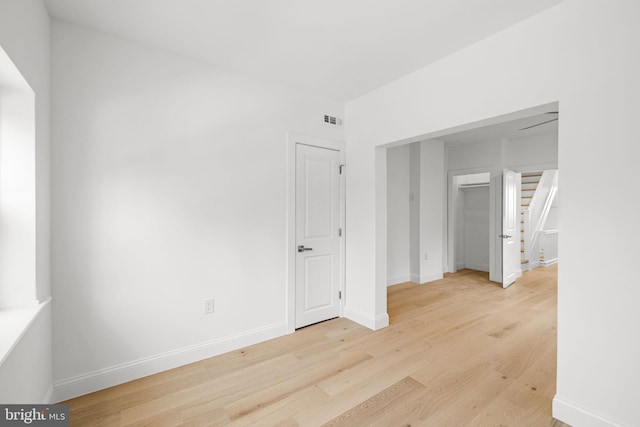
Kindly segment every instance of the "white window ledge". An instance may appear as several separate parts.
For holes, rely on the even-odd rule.
[[[0,366],[2,366],[7,358],[24,335],[28,330],[41,311],[51,300],[50,298],[41,303],[35,302],[17,307],[0,309]]]

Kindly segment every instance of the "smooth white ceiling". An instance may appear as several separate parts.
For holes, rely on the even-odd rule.
[[[323,94],[339,101],[348,101],[502,30],[560,2],[561,0],[232,0],[44,0],[52,17],[217,65],[221,67],[305,90]]]
[[[552,133],[558,133],[559,124],[559,120],[552,121],[550,120],[559,119],[559,114],[552,114],[551,111],[558,111],[557,108],[549,108],[549,112],[541,114],[532,115],[528,117],[503,122],[491,125],[437,137],[437,139],[441,140],[451,145],[464,144],[482,141],[497,140],[502,138],[509,139],[518,139],[538,135]]]

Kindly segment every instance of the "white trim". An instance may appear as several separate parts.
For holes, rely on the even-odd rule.
[[[441,271],[440,273],[430,274],[422,276],[421,276],[419,284],[424,284],[430,282],[442,279],[445,277]]]
[[[295,331],[295,268],[296,254],[295,249],[296,245],[295,236],[295,190],[296,144],[302,144],[339,151],[341,164],[345,165],[346,153],[346,147],[345,142],[313,137],[289,132],[287,136],[287,172],[286,205],[286,232],[285,245],[286,263],[285,267],[287,280],[285,302],[286,329],[289,334]],[[345,259],[346,247],[346,196],[346,173],[347,167],[340,177],[340,226],[342,230],[342,238],[340,244],[340,291],[346,296],[346,263]],[[340,302],[340,316],[344,316],[344,307],[345,297]]]
[[[0,310],[0,367],[3,364],[33,324],[45,307],[51,303],[52,298],[50,297],[40,304],[36,301]]]
[[[53,403],[53,398],[54,388],[53,384],[51,384],[48,389],[43,399],[42,400],[42,404],[48,404]]]
[[[377,147],[374,150],[374,179],[373,183],[374,197],[374,238],[375,244],[373,249],[375,262],[374,266],[374,280],[372,284],[374,292],[373,309],[374,323],[372,329],[377,330],[385,327],[389,325],[387,296],[388,292],[385,283],[387,279],[388,271],[387,259],[388,243],[388,220],[387,216],[388,212],[387,179],[387,148]]]
[[[388,313],[386,313],[373,317],[367,315],[356,309],[346,306],[344,309],[344,317],[345,317],[368,328],[372,330],[378,330],[389,326],[389,318]]]
[[[387,279],[387,286],[391,286],[411,281],[411,276],[407,274],[403,275],[401,275],[390,278]]]
[[[414,273],[410,274],[410,281],[419,284],[420,282],[420,278],[418,274],[412,274]]]
[[[344,317],[345,317],[370,329],[374,329],[375,325],[375,319],[370,317],[356,309],[352,309],[348,304],[344,309]]]
[[[544,267],[552,265],[558,263],[558,259],[557,257],[555,258],[541,262],[539,264]]]
[[[54,382],[53,402],[58,402],[86,394],[181,366],[281,336],[288,333],[285,323],[281,322],[221,338],[212,340],[128,362]]]
[[[534,260],[536,261],[529,261],[527,269],[527,271],[530,270],[532,270],[540,266],[541,265],[539,260]]]
[[[494,229],[495,227],[494,219],[495,213],[493,212],[495,203],[491,202],[495,196],[495,189],[491,184],[491,180],[494,176],[494,166],[490,165],[480,166],[481,167],[450,170],[446,171],[446,184],[445,188],[446,198],[445,213],[446,227],[444,231],[447,251],[443,256],[446,260],[446,264],[450,266],[454,266],[455,270],[443,270],[454,274],[459,269],[464,267],[464,262],[458,262],[456,254],[457,212],[456,205],[459,189],[454,183],[454,179],[460,176],[481,173],[490,173],[490,182],[489,186],[490,192],[490,214],[489,231],[490,235],[496,234]],[[491,239],[489,243],[489,251],[493,255],[495,242]],[[444,152],[448,154],[448,147]]]
[[[1,305],[0,308],[0,312],[7,310],[11,310],[36,307],[36,306],[41,303],[36,299],[30,299],[32,300],[23,301],[19,303],[7,305]],[[46,300],[42,303],[42,304],[46,303]]]
[[[547,230],[541,230],[539,234],[546,235],[558,234],[559,230],[560,229],[549,229]]]
[[[542,164],[530,165],[523,165],[509,168],[515,172],[524,173],[528,173],[541,172],[547,170],[551,170],[558,169],[558,163],[546,163]]]
[[[377,330],[382,329],[388,327],[390,323],[389,321],[389,317],[387,312],[384,313],[376,316],[374,322],[374,328],[372,329]]]
[[[486,272],[488,273],[490,268],[489,264],[466,263],[463,268],[466,268],[474,270]]]
[[[552,413],[553,417],[563,422],[574,426],[585,427],[623,427],[623,425],[608,419],[604,416],[600,415],[581,407],[577,404],[571,403],[556,395],[553,400],[552,405]]]

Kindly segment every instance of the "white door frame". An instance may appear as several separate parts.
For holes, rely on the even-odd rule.
[[[513,167],[509,168],[516,172],[523,173],[527,173],[538,172],[547,170],[558,169],[558,163],[545,163],[543,164],[529,165]]]
[[[447,218],[446,231],[446,271],[452,273],[457,271],[456,246],[456,240],[457,212],[455,200],[457,196],[458,189],[453,186],[454,177],[480,173],[489,173],[491,178],[494,176],[493,170],[493,166],[482,167],[465,169],[451,170],[447,172],[447,214],[444,216]],[[490,189],[490,234],[495,231],[494,213],[495,207],[495,190],[492,179]],[[491,240],[489,249],[490,253],[490,269],[496,268],[493,266],[494,254],[494,242]]]
[[[296,194],[295,190],[296,178],[296,144],[300,144],[335,150],[340,152],[340,163],[345,165],[345,153],[346,147],[344,142],[312,137],[288,132],[287,139],[287,203],[285,251],[286,255],[286,292],[285,309],[286,329],[288,333],[293,333],[295,329],[295,278],[296,256]],[[345,195],[346,185],[346,167],[340,177],[340,226],[342,230],[342,237],[339,245],[340,249],[339,259],[340,281],[339,289],[342,295],[340,302],[340,315],[342,318],[346,299],[345,284],[345,253],[346,231],[345,227],[346,209],[346,199]]]

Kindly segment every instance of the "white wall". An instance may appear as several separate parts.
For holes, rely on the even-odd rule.
[[[420,279],[420,267],[424,257],[420,250],[420,175],[420,149],[422,142],[390,148],[387,153],[388,161],[388,248],[387,254],[388,284],[398,283],[410,279],[405,279],[407,266],[404,264],[412,260],[409,267],[411,280],[421,283],[428,281]],[[510,140],[504,139],[446,144],[444,158],[448,172],[458,173],[459,171],[482,170],[491,171],[498,176],[504,168],[535,170],[540,166],[557,168],[558,148],[558,140],[556,131],[529,137]],[[490,240],[483,238],[482,245],[474,243],[464,233],[465,221],[462,215],[457,222],[457,244],[452,246],[456,248],[456,268],[474,268],[488,272],[489,264]],[[416,202],[408,202],[413,208],[413,217],[405,210],[407,205],[396,201],[399,197],[405,197],[405,191],[410,191]],[[441,241],[425,237],[423,244],[435,243],[430,250],[439,256],[446,254],[446,249],[441,252],[437,245]],[[440,230],[440,218],[429,224],[422,227],[432,227],[432,235],[447,228],[445,224]],[[439,271],[432,263],[431,270],[424,278],[432,280],[439,278]],[[447,195],[423,189],[428,192],[423,196],[432,201]],[[474,175],[462,175],[458,177],[459,182],[478,182]],[[399,171],[412,169],[409,190],[405,188],[404,180],[409,178]],[[489,232],[489,222],[484,229],[473,226],[471,228],[485,234]],[[467,250],[471,255],[470,265],[465,262],[465,254]],[[412,232],[404,229],[413,221]],[[489,181],[488,174],[482,176],[481,181]],[[408,255],[404,255],[407,247],[411,248]],[[407,166],[413,162],[413,169]],[[464,177],[473,177],[466,181]],[[484,214],[489,215],[489,210]]]
[[[406,162],[409,166],[409,208],[407,212],[403,212],[404,220],[409,226],[406,242],[401,242],[403,247],[408,247],[407,257],[408,261],[409,280],[418,283],[425,283],[442,277],[442,251],[443,239],[442,235],[444,204],[444,145],[442,141],[430,140],[389,149],[386,156],[396,156],[397,150],[404,147],[408,150]],[[393,217],[389,216],[387,230],[392,230],[398,228],[398,222],[403,220],[401,216]],[[402,265],[400,260],[394,260],[393,266]],[[394,277],[389,274],[389,282]]]
[[[519,171],[535,171],[558,167],[558,136],[556,131],[523,138],[484,140],[468,143],[450,143],[446,145],[448,173],[452,175],[473,171],[490,171],[494,179],[499,179],[504,168],[513,169]],[[462,229],[465,223],[463,218],[459,216],[456,226],[456,268],[462,268],[467,265],[465,259],[466,246],[464,233]],[[502,202],[498,199],[494,200],[493,194],[495,190],[491,189],[489,193],[489,212],[492,206],[499,210]],[[499,258],[500,248],[495,239],[488,242],[489,254],[493,251],[495,256]],[[492,280],[500,281],[501,274],[497,265],[489,264],[489,268],[493,271]],[[495,222],[500,218],[496,216],[489,225],[489,232],[493,226],[499,228],[500,224]],[[468,175],[461,175],[456,178],[461,184],[463,177]],[[490,232],[490,236],[499,234]],[[493,214],[488,213],[491,219]],[[464,214],[460,210],[459,215]]]
[[[29,256],[25,258],[29,264],[27,274],[35,279],[35,289],[38,300],[42,302],[47,300],[51,294],[49,275],[49,172],[50,52],[49,15],[41,0],[0,0],[0,45],[13,62],[35,94],[35,151],[31,152],[35,175],[28,178],[35,187],[29,194],[35,201],[35,211],[31,211],[31,227],[35,228]],[[11,401],[31,402],[36,403],[49,400],[52,373],[51,360],[51,312],[46,306],[29,329],[25,331],[14,350],[0,367],[0,401],[9,401],[4,397],[11,395]]]
[[[409,249],[410,229],[409,211],[410,203],[410,169],[409,165],[410,159],[410,145],[406,145],[391,149],[387,153],[387,210],[388,224],[387,245],[388,285],[410,281]]]
[[[465,267],[465,236],[464,232],[465,228],[464,205],[464,193],[457,188],[464,177],[464,175],[452,177],[452,190],[450,193],[451,200],[448,201],[449,209],[447,218],[448,222],[451,226],[451,231],[447,236],[447,241],[451,240],[447,247],[455,253],[455,258],[447,259],[447,266],[451,265],[449,271],[453,272]],[[450,264],[455,262],[455,266]]]
[[[444,142],[435,139],[420,142],[420,247],[419,251],[420,263],[420,284],[443,278],[443,254],[445,190],[445,171]]]
[[[33,303],[36,299],[36,271],[35,266],[36,244],[35,149],[35,94],[31,89],[11,60],[0,46],[0,309],[28,303]]]
[[[640,422],[636,386],[640,379],[639,309],[640,292],[632,269],[611,269],[610,265],[633,265],[640,230],[631,228],[629,238],[622,241],[609,228],[610,223],[633,223],[635,211],[633,204],[634,165],[638,156],[636,117],[640,116],[640,80],[640,58],[635,54],[640,36],[640,3],[634,0],[567,0],[557,6],[470,47],[347,104],[347,161],[352,172],[347,183],[349,201],[347,255],[347,292],[363,315],[370,319],[384,318],[386,307],[386,282],[375,274],[386,269],[386,259],[375,246],[386,240],[386,215],[375,199],[387,189],[372,187],[379,183],[376,156],[382,145],[400,141],[412,142],[468,128],[469,124],[480,125],[494,122],[493,118],[559,101],[561,120],[558,165],[562,172],[563,204],[559,220],[561,231],[559,247],[562,264],[559,270],[558,359],[557,393],[554,402],[554,415],[568,423],[582,426],[635,425]],[[585,268],[583,247],[618,248],[614,251],[603,251],[601,259]],[[602,196],[598,209],[589,209],[593,192]],[[601,172],[593,174],[594,164],[599,166]]]
[[[449,171],[468,170],[475,169],[490,170],[501,167],[502,161],[502,140],[490,140],[488,141],[480,141],[462,144],[448,144],[446,148],[448,155],[448,162],[447,166]]]
[[[420,283],[420,269],[421,265],[420,258],[420,210],[421,200],[420,185],[421,163],[421,143],[408,144],[410,148],[410,235],[409,239],[410,249],[410,280],[416,283]]]
[[[59,400],[286,333],[286,211],[287,131],[336,140],[344,139],[342,130],[321,124],[323,112],[341,112],[342,105],[221,70],[215,67],[60,22],[53,21],[53,89],[52,228],[55,339],[54,354],[56,396]],[[215,298],[215,314],[204,316],[204,299]]]
[[[387,272],[389,285],[412,280],[418,283],[425,283],[442,277],[442,236],[444,177],[443,168],[444,144],[440,141],[433,140],[389,149],[387,153],[388,169],[387,213],[388,217],[387,240]]]
[[[463,218],[462,225],[464,238],[460,249],[463,253],[463,257],[458,259],[458,263],[462,262],[462,267],[458,264],[458,268],[470,268],[476,270],[489,272],[490,260],[490,236],[489,232],[490,216],[490,209],[489,186],[484,187],[473,187],[462,190]]]
[[[556,169],[558,164],[558,132],[551,132],[523,138],[511,139],[505,142],[504,153],[504,162],[507,167],[516,170],[527,169],[532,166],[544,166],[544,169]]]
[[[451,144],[447,145],[449,171],[480,169],[493,170],[500,173],[504,167],[518,170],[534,168],[541,166],[547,168],[557,168],[558,162],[558,133],[551,132],[522,138],[489,140],[462,144]]]

